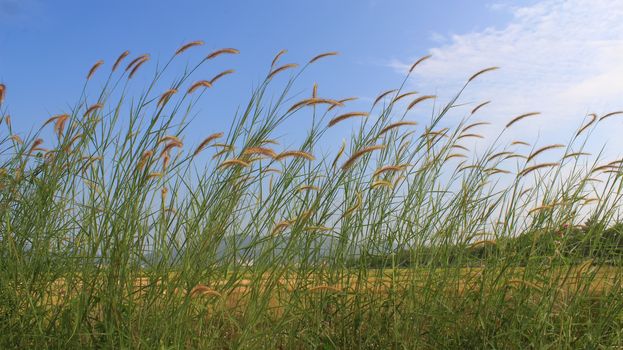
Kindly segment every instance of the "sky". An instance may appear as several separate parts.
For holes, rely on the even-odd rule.
[[[304,63],[318,53],[336,50],[341,54],[321,62],[306,74],[297,90],[310,92],[313,81],[318,83],[320,96],[339,97],[360,96],[352,108],[365,108],[382,91],[399,86],[412,62],[423,55],[432,54],[431,58],[417,68],[406,87],[437,95],[439,102],[447,101],[475,71],[492,66],[501,66],[499,70],[483,75],[469,86],[460,102],[473,106],[485,100],[493,101],[477,116],[492,123],[483,133],[494,136],[513,116],[538,110],[543,115],[517,125],[507,136],[539,143],[565,142],[591,111],[600,115],[623,108],[623,0],[546,0],[540,1],[496,0],[461,0],[421,1],[407,0],[229,1],[86,1],[0,0],[0,82],[7,85],[5,108],[11,114],[14,128],[26,133],[52,115],[64,112],[80,95],[88,68],[101,58],[110,66],[121,52],[129,49],[134,57],[143,53],[151,53],[152,59],[146,69],[154,69],[156,62],[166,60],[180,45],[193,40],[204,40],[206,45],[181,58],[179,70],[192,60],[221,47],[236,47],[242,54],[217,60],[202,73],[206,78],[231,67],[237,71],[212,90],[200,107],[196,127],[189,130],[189,139],[200,139],[207,134],[225,129],[238,107],[244,105],[253,87],[263,79],[275,54],[282,49],[289,50],[282,62]],[[623,146],[623,118],[613,118],[597,128],[592,147],[597,150],[607,141],[610,157],[618,157]],[[144,88],[149,74],[143,73],[132,83]],[[353,125],[345,124],[328,137],[340,138],[339,132],[348,132]],[[299,135],[302,131],[292,128],[288,133]]]

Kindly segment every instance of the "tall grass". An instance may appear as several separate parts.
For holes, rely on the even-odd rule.
[[[460,96],[470,83],[495,67],[473,74],[456,96],[443,105],[433,96],[405,92],[406,78],[398,88],[382,94],[368,110],[353,110],[345,100],[323,96],[299,97],[293,92],[302,73],[314,62],[337,53],[319,54],[302,67],[280,63],[284,52],[278,54],[266,75],[231,122],[230,130],[211,130],[192,119],[198,101],[218,88],[218,82],[233,71],[225,71],[210,80],[197,80],[196,71],[218,55],[239,53],[233,48],[213,52],[169,82],[163,79],[187,50],[201,50],[202,41],[185,44],[157,70],[142,94],[127,95],[136,76],[149,73],[149,55],[141,55],[124,68],[125,52],[114,65],[100,91],[93,95],[90,80],[107,72],[100,61],[88,73],[85,88],[76,105],[22,140],[13,130],[6,110],[0,109],[4,125],[0,142],[0,345],[4,348],[344,348],[499,348],[548,347],[579,348],[622,345],[621,251],[602,243],[607,227],[619,221],[621,189],[621,162],[586,161],[582,151],[599,119],[583,124],[566,145],[533,146],[531,152],[517,152],[523,141],[504,145],[502,136],[517,123],[529,123],[535,112],[512,117],[498,138],[478,153],[465,146],[470,139],[480,139],[478,115],[487,105],[460,107]],[[297,147],[281,147],[277,131],[295,117],[313,121]],[[342,146],[325,134],[337,124],[349,123],[355,130]],[[192,145],[183,138],[190,126],[206,128],[205,140]],[[448,113],[463,108],[465,118],[451,127],[446,121]],[[429,119],[409,119],[414,108],[432,111]],[[336,143],[332,154],[319,155],[320,144]],[[40,139],[49,127],[55,139]],[[2,85],[0,104],[8,89]]]

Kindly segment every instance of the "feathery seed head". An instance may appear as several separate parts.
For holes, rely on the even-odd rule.
[[[478,72],[473,75],[468,79],[468,83],[475,79],[479,76],[485,73],[499,69],[500,68],[495,66],[493,67],[486,68]]]
[[[131,53],[128,51],[124,51],[117,59],[112,67],[112,71],[114,72],[118,67],[123,60],[124,59]]]
[[[412,65],[409,70],[409,73],[412,73],[416,67],[422,63],[423,62],[432,57],[433,56],[429,54],[429,55],[424,56],[420,58],[414,63]]]
[[[365,112],[349,112],[351,113],[346,113],[338,116],[334,118],[329,121],[328,126],[331,127],[340,122],[347,119],[354,117],[367,117],[369,113]]]
[[[333,52],[328,52],[320,54],[314,57],[310,60],[308,64],[311,64],[322,58],[330,56],[334,56],[340,54],[336,51],[331,51]]]
[[[239,50],[232,48],[224,48],[215,51],[209,54],[206,58],[208,59],[212,59],[219,56],[223,54],[239,54],[240,52]]]
[[[198,41],[193,41],[183,45],[175,52],[176,57],[178,55],[179,55],[189,49],[196,46],[200,46],[204,44],[204,42],[200,40],[196,40]]]
[[[88,80],[92,77],[95,72],[100,66],[104,64],[104,61],[102,60],[98,60],[91,68],[88,73],[86,79],[87,80]]]
[[[298,64],[286,64],[284,65],[279,67],[270,72],[267,77],[266,80],[269,80],[277,74],[286,70],[298,67]]]

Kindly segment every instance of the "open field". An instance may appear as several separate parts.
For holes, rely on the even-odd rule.
[[[86,71],[86,84],[77,102],[27,135],[14,130],[4,103],[11,87],[0,88],[0,348],[289,349],[318,348],[412,349],[465,348],[615,348],[623,346],[623,225],[621,218],[623,160],[607,160],[582,152],[593,130],[622,115],[621,111],[582,117],[567,144],[537,144],[506,137],[514,126],[540,117],[538,112],[517,113],[491,139],[479,131],[489,124],[482,115],[490,101],[461,101],[461,93],[474,82],[495,73],[495,66],[468,75],[462,87],[450,101],[438,101],[435,95],[405,90],[406,79],[428,56],[416,61],[395,89],[381,91],[366,109],[351,108],[354,97],[322,96],[317,84],[306,85],[303,97],[298,84],[308,71],[339,53],[320,53],[301,66],[288,62],[285,50],[276,54],[264,79],[239,103],[228,130],[212,130],[206,121],[202,140],[186,140],[184,135],[194,124],[200,99],[211,97],[234,70],[212,70],[212,63],[241,53],[232,47],[206,52],[200,40],[182,46],[154,69],[150,55],[129,56],[126,51],[109,65],[99,62]],[[334,137],[345,124],[351,130],[342,144]],[[154,76],[136,93],[137,78],[148,73]],[[288,129],[300,132],[289,140]]]

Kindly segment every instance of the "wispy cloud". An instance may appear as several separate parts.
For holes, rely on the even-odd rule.
[[[499,28],[488,28],[482,31],[452,35],[446,43],[430,50],[433,57],[415,71],[413,82],[420,89],[424,88],[445,91],[456,91],[472,73],[489,66],[503,66],[500,70],[482,77],[469,88],[463,100],[477,102],[490,99],[494,101],[486,109],[489,119],[501,125],[514,115],[535,110],[543,112],[543,117],[536,121],[519,125],[514,135],[529,136],[536,135],[536,127],[545,135],[553,137],[567,135],[582,121],[586,113],[593,112],[600,114],[623,109],[623,1],[601,0],[546,0],[534,5],[521,7],[501,6],[490,7],[494,11],[511,11],[513,18],[506,26]],[[611,146],[623,146],[623,141],[614,140],[623,130],[623,119],[610,121],[598,131],[604,140],[613,137]],[[393,60],[388,65],[402,72],[406,71],[410,63]]]

